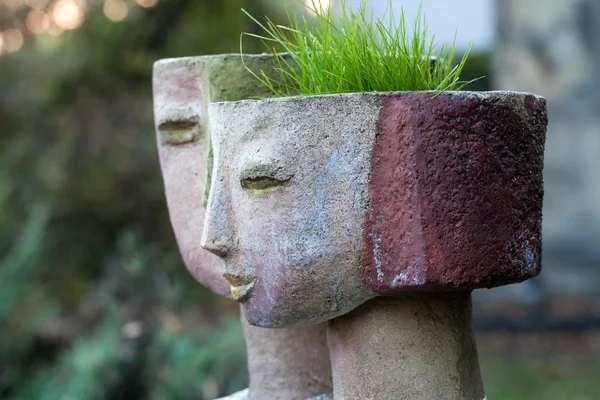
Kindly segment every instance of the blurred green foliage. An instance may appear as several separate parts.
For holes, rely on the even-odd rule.
[[[555,400],[594,400],[599,398],[600,386],[598,379],[600,375],[600,362],[597,357],[566,354],[546,354],[524,357],[504,356],[497,354],[484,352],[480,356],[482,373],[488,399],[509,400],[525,400],[532,399]]]
[[[247,386],[244,343],[235,305],[215,297],[190,278],[181,262],[170,227],[158,165],[153,126],[151,80],[153,62],[161,58],[239,51],[240,31],[252,31],[256,27],[239,11],[243,7],[258,15],[277,17],[278,8],[267,2],[248,0],[162,0],[153,8],[130,7],[129,17],[121,23],[113,23],[102,14],[101,7],[89,7],[84,25],[57,38],[41,35],[35,41],[30,37],[21,52],[0,56],[0,351],[0,399],[201,399],[229,393]],[[259,51],[260,43],[247,44],[248,51]]]

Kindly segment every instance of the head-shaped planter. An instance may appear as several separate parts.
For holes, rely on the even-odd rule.
[[[200,243],[204,221],[206,195],[207,167],[210,163],[207,107],[209,102],[238,100],[255,96],[269,96],[269,91],[248,72],[242,63],[239,54],[225,54],[219,55],[160,60],[154,65],[153,84],[155,124],[160,161],[171,222],[185,264],[192,275],[200,282],[217,294],[230,298],[230,285],[223,277],[223,270],[219,258],[201,248]],[[274,61],[271,55],[244,55],[245,63],[251,70],[273,70]]]
[[[272,55],[244,55],[244,65],[239,55],[228,54],[158,61],[154,67],[154,107],[158,148],[171,221],[180,250],[187,268],[196,279],[217,294],[231,298],[231,285],[224,277],[221,259],[200,247],[205,214],[207,171],[211,171],[210,128],[207,109],[209,101],[229,101],[258,96],[268,97],[271,93],[246,70],[245,66],[257,73],[264,70],[266,74],[273,73],[277,62]],[[331,366],[326,344],[325,324],[290,329],[268,330],[253,327],[243,324],[248,356],[248,364],[251,398],[306,398],[315,394],[332,392]]]
[[[202,242],[204,248],[224,259],[225,274],[251,325],[272,327],[315,323],[343,315],[374,296],[391,296],[410,291],[445,291],[492,287],[525,280],[540,273],[543,145],[547,120],[545,101],[536,95],[506,92],[448,92],[437,95],[432,92],[399,92],[395,93],[364,93],[217,103],[209,105],[214,155],[214,167]]]

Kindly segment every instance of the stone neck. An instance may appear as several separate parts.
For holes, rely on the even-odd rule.
[[[469,400],[482,400],[485,396],[479,368],[477,353],[472,325],[472,309],[470,292],[408,294],[398,298],[375,298],[348,314],[331,321],[328,330],[328,340],[333,372],[334,400],[375,399],[413,400],[418,399]]]
[[[303,400],[315,395],[332,392],[331,368],[326,337],[327,323],[301,327],[274,329],[270,329],[255,327],[248,324],[242,312],[242,319],[247,347],[248,360],[250,399],[268,399]]]

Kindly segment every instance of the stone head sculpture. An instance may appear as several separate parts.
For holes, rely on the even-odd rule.
[[[218,257],[203,249],[199,244],[203,229],[207,189],[205,183],[209,177],[211,161],[209,126],[207,118],[208,103],[212,101],[228,101],[268,95],[268,90],[249,74],[242,62],[239,54],[218,55],[159,60],[154,66],[153,85],[155,124],[159,155],[171,221],[184,263],[194,278],[217,294],[231,298],[229,283],[224,279],[221,263]],[[244,55],[246,65],[255,71],[268,70],[273,60],[272,56],[262,55]]]
[[[547,119],[544,99],[534,95],[506,92],[399,92],[395,93],[365,93],[214,103],[209,106],[214,154],[214,167],[202,242],[204,248],[223,259],[225,276],[231,285],[234,298],[242,303],[248,321],[255,326],[276,327],[317,323],[345,314],[374,296],[390,296],[413,291],[453,291],[496,286],[522,281],[540,273],[543,146]]]
[[[203,249],[200,245],[205,216],[205,207],[211,162],[210,141],[210,125],[207,113],[208,103],[212,101],[229,101],[258,96],[269,96],[268,90],[246,70],[245,66],[254,71],[272,71],[275,66],[273,57],[268,55],[244,55],[245,67],[239,54],[220,55],[183,58],[158,61],[154,67],[153,86],[156,133],[161,167],[172,226],[185,264],[194,278],[220,296],[231,298],[231,285],[223,276],[222,262],[217,256]],[[325,324],[288,329],[267,330],[244,325],[250,380],[250,392],[253,398],[270,398],[303,399],[316,394],[331,392],[331,367],[326,345]]]
[[[155,124],[157,136],[157,142],[167,201],[169,205],[171,221],[183,260],[190,273],[199,281],[217,294],[228,296],[228,283],[223,279],[218,258],[194,245],[194,239],[199,233],[204,220],[204,195],[206,178],[205,174],[209,153],[208,138],[206,134],[206,107],[209,100],[205,82],[207,73],[205,60],[194,58],[163,60],[155,64],[153,80]]]

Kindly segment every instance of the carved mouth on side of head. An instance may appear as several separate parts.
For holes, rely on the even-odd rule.
[[[224,276],[226,280],[231,284],[230,289],[232,298],[236,301],[241,302],[247,298],[251,291],[254,286],[254,278],[250,278],[242,277],[229,273],[225,273]]]

